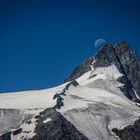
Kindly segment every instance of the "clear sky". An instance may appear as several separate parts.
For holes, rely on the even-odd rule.
[[[130,46],[136,50],[140,56],[140,18],[140,4],[139,0],[0,0],[0,92],[6,92],[47,88],[61,84],[64,80],[78,64],[96,52],[94,45],[95,39],[102,38],[114,44],[121,40],[125,40],[129,42]]]

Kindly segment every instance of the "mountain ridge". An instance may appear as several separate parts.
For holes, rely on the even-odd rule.
[[[127,94],[129,89],[130,91],[131,92],[127,95],[126,96],[130,99],[139,102],[136,98],[134,91],[131,90],[135,89],[139,97],[140,95],[140,79],[137,77],[140,77],[140,71],[139,73],[140,67],[140,62],[135,52],[131,49],[126,41],[121,41],[113,47],[110,43],[106,43],[100,51],[83,62],[75,68],[68,78],[65,79],[65,82],[71,81],[72,79],[76,79],[81,76],[87,72],[91,70],[91,67],[93,64],[95,69],[99,67],[106,67],[112,65],[113,63],[116,65],[120,72],[124,74],[126,76],[122,79],[117,79],[120,81],[127,83],[128,86],[123,89],[126,95]],[[128,52],[126,57],[131,59],[127,62],[125,62],[123,56],[126,52]],[[134,76],[133,77],[134,73],[131,72],[131,77],[130,74],[128,72],[127,67],[129,67],[129,70],[132,71],[136,71]],[[136,64],[133,67],[129,65],[131,65],[131,61]],[[133,83],[129,82],[132,81]],[[128,91],[125,91],[126,90]]]

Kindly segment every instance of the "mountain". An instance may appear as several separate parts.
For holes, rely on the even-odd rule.
[[[135,90],[139,97],[140,95],[140,62],[138,58],[133,50],[129,48],[129,46],[126,41],[122,41],[115,46],[115,48],[110,44],[106,44],[95,56],[91,57],[87,60],[85,61],[76,68],[74,70],[72,73],[65,81],[66,82],[79,77],[85,73],[89,71],[91,71],[92,68],[90,67],[92,66],[96,69],[100,67],[107,67],[113,65],[115,65],[119,72],[123,74],[124,75],[116,80],[118,81],[124,84],[124,85],[121,89],[126,96],[130,99],[136,101],[137,99],[134,92],[135,92]]]
[[[106,43],[101,50],[94,55],[83,62],[75,68],[69,77],[65,80],[64,84],[54,88],[34,91],[26,91],[22,92],[1,94],[0,97],[0,140],[120,140],[140,140],[140,90],[140,62],[136,54],[125,41],[122,41],[113,47],[110,43]]]

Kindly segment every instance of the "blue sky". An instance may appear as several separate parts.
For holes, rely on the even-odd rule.
[[[114,44],[121,40],[125,40],[129,42],[130,46],[137,51],[138,55],[140,55],[139,43],[140,39],[140,10],[139,6],[140,4],[138,0],[116,0],[118,1],[110,0],[41,0],[1,0],[0,3],[0,66],[1,64],[0,73],[0,92],[8,92],[26,90],[47,88],[61,84],[76,66],[88,57],[92,55],[97,51],[94,46],[95,39],[104,38],[108,42]]]

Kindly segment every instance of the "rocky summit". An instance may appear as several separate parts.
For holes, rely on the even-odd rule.
[[[122,41],[113,46],[109,43],[104,44],[103,48],[94,55],[90,57],[75,68],[71,74],[65,80],[64,84],[53,88],[41,90],[0,94],[0,140],[140,140],[140,61],[135,52],[131,48],[127,42]]]
[[[114,64],[119,71],[119,72],[123,74],[123,76],[118,78],[117,80],[124,84],[123,91],[123,93],[127,95],[128,97],[129,98],[135,101],[137,100],[138,101],[135,95],[134,90],[136,91],[139,96],[140,96],[140,62],[136,54],[129,46],[127,42],[123,41],[119,43],[114,47],[110,44],[108,43],[95,55],[86,60],[81,64],[73,70],[72,74],[67,78],[66,78],[65,82],[67,82],[77,78],[89,71],[91,71],[91,67],[92,65],[95,69],[101,67],[106,67],[110,66]]]

